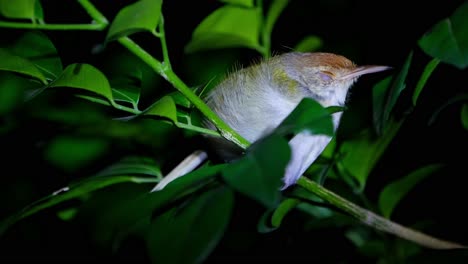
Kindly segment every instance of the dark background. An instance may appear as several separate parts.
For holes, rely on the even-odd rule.
[[[400,177],[419,167],[436,162],[448,163],[448,168],[422,182],[401,203],[393,215],[393,219],[403,224],[412,224],[421,218],[437,223],[427,231],[434,235],[468,244],[468,230],[465,213],[466,207],[465,166],[468,143],[466,139],[467,131],[462,128],[460,121],[460,103],[446,108],[431,126],[428,121],[438,107],[457,94],[466,93],[466,72],[449,65],[441,64],[430,78],[417,106],[407,120],[369,178],[366,189],[369,200],[377,201],[379,192],[387,183]],[[430,1],[426,2],[392,1],[303,1],[293,0],[278,19],[272,35],[272,52],[286,52],[305,36],[311,34],[321,37],[325,43],[321,50],[342,54],[359,64],[377,64],[393,66],[398,69],[412,50],[414,55],[407,83],[408,88],[414,87],[425,65],[430,59],[417,45],[418,39],[438,21],[449,16],[464,1]],[[298,260],[305,256],[327,263],[335,263],[346,258],[349,263],[363,263],[365,258],[356,254],[354,247],[344,236],[341,228],[327,228],[309,233],[301,229],[297,223],[306,220],[298,213],[290,214],[280,229],[268,235],[251,235],[261,210],[240,196],[235,205],[244,209],[236,211],[227,236],[243,243],[235,249],[228,243],[222,243],[210,260],[223,261],[236,259],[249,260]],[[48,260],[70,258],[110,259],[107,255],[92,246],[78,227],[57,220],[50,216],[38,215],[21,224],[0,241],[1,255],[13,257],[28,255],[33,259],[40,256]],[[197,84],[193,76],[197,69],[186,68],[191,55],[184,54],[183,49],[190,39],[192,31],[204,17],[221,5],[218,1],[184,1],[166,0],[163,5],[167,39],[171,60],[176,72],[191,85]],[[77,62],[99,63],[102,58],[91,53],[92,48],[104,40],[105,34],[101,32],[75,31],[71,32],[50,31],[46,34],[52,39],[65,65]],[[86,21],[87,17],[73,1],[50,1],[42,1],[46,19],[50,23]],[[364,76],[359,82],[358,89],[354,89],[350,98],[350,107],[370,98],[370,88],[384,75]],[[125,258],[146,260],[144,256],[145,245],[137,240],[129,240],[115,259]],[[93,1],[110,21],[119,9],[133,1]],[[259,57],[258,53],[248,50],[239,49],[238,63],[245,65]],[[155,41],[140,35],[145,47],[157,55],[159,47]],[[432,260],[444,259],[447,253],[427,251]],[[28,168],[17,168],[7,163],[6,168],[14,168],[23,177],[28,178]],[[16,148],[28,150],[29,146],[25,143],[20,145],[7,145],[6,151]],[[48,172],[40,163],[31,167],[39,171]],[[197,56],[210,56],[208,51]],[[48,183],[40,183],[41,187],[46,188]],[[406,110],[403,104],[400,111]]]

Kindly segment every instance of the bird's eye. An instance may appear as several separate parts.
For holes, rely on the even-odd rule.
[[[335,75],[331,72],[327,71],[319,71],[319,73],[318,73],[321,79],[325,82],[331,82],[333,80],[334,76]]]

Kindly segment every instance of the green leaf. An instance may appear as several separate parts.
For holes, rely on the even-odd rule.
[[[415,106],[419,97],[420,93],[421,93],[424,86],[432,73],[439,63],[441,61],[435,58],[434,58],[427,64],[417,84],[414,92],[412,98],[413,106]]]
[[[443,165],[439,164],[433,164],[418,169],[409,174],[408,175],[389,184],[384,188],[380,194],[379,199],[379,208],[382,213],[384,217],[390,218],[391,215],[394,209],[407,193],[412,189],[420,182],[435,171],[443,167]]]
[[[222,171],[222,175],[225,181],[233,188],[243,194],[259,202],[268,208],[272,208],[276,207],[280,200],[281,196],[280,188],[282,187],[282,177],[284,176],[285,168],[290,158],[291,152],[287,141],[283,138],[277,135],[271,135],[254,143],[247,151],[246,155],[240,159],[230,164]]]
[[[361,191],[364,189],[368,176],[398,131],[402,123],[403,122],[390,121],[384,134],[379,137],[376,137],[371,129],[364,130],[356,136],[347,140],[342,143],[339,150],[344,157],[338,161],[337,164],[338,169],[343,173],[349,175],[359,183],[357,191]]]
[[[15,55],[6,50],[7,49],[0,48],[0,70],[14,72],[26,75],[40,80],[43,84],[47,84],[47,81],[45,77],[42,73],[31,61],[21,57]]]
[[[392,84],[390,88],[389,92],[385,106],[383,118],[384,122],[386,122],[389,120],[391,111],[392,111],[401,93],[406,87],[405,81],[410,67],[413,55],[413,52],[411,51],[401,69],[397,76],[392,80]]]
[[[161,16],[162,0],[140,0],[121,9],[110,26],[106,39],[107,42],[114,40],[120,37],[127,36],[137,32],[153,32],[156,28],[159,22]]]
[[[468,104],[464,104],[462,107],[461,112],[461,122],[463,126],[467,131],[468,129]]]
[[[172,122],[177,123],[177,112],[175,103],[171,96],[165,96],[159,100],[148,108],[148,109],[144,111],[143,115],[153,115],[162,117],[167,118],[172,121]]]
[[[384,128],[383,127],[385,123],[383,119],[385,107],[385,100],[392,80],[391,76],[383,79],[374,85],[372,92],[373,122],[374,128],[377,134],[381,134]]]
[[[19,38],[10,48],[11,52],[19,56],[26,58],[32,62],[47,78],[52,80],[57,78],[59,76],[63,69],[60,57],[54,45],[48,37],[43,33],[39,31],[28,31]]]
[[[0,222],[0,235],[8,229],[12,225],[18,221],[41,211],[69,200],[77,198],[94,191],[113,185],[126,182],[140,183],[157,182],[156,178],[119,175],[114,176],[107,176],[91,177],[71,184],[31,204],[16,214],[5,219]]]
[[[32,82],[27,79],[21,77],[10,72],[0,72],[0,115],[2,115],[9,112],[19,105],[23,103],[25,98],[24,91],[27,89],[38,89],[38,83]]]
[[[149,221],[154,211],[156,211],[171,203],[175,203],[181,201],[194,193],[199,191],[209,183],[214,181],[214,177],[227,165],[224,164],[215,166],[203,167],[176,179],[171,184],[166,186],[163,190],[155,192],[146,192],[130,198],[126,199],[120,203],[107,208],[96,222],[95,231],[102,241],[108,244],[114,239],[116,235],[141,221]]]
[[[7,18],[14,19],[28,19],[33,20],[37,18],[36,11],[36,5],[38,4],[40,5],[39,1],[35,0],[14,0],[13,5],[11,0],[0,0],[0,14]],[[38,13],[39,17],[40,17],[41,13]],[[40,10],[42,9],[37,9]]]
[[[440,21],[429,31],[424,34],[418,41],[418,43],[421,49],[430,56],[436,58],[445,63],[453,65],[461,69],[468,67],[468,34],[466,34],[468,26],[468,3],[465,2],[449,17]]]
[[[383,86],[387,84],[388,81],[384,80],[380,82],[376,85],[374,97],[375,102],[373,102],[374,106],[374,123],[378,123],[375,126],[378,135],[382,134],[386,128],[388,122],[389,122],[391,113],[401,93],[405,89],[406,85],[405,82],[409,69],[412,60],[413,52],[411,52],[408,56],[399,73],[395,76],[392,79],[390,86],[387,86],[387,91],[383,91],[386,89]],[[381,102],[383,94],[385,94],[384,104]],[[379,117],[375,115],[381,113],[383,114]]]
[[[180,91],[175,91],[169,94],[169,96],[171,96],[174,101],[175,104],[186,108],[190,108],[192,104],[187,98],[187,97],[183,95]]]
[[[292,49],[299,52],[312,52],[318,50],[323,46],[323,42],[321,38],[318,37],[313,35],[310,35],[305,37],[298,43],[297,42],[296,46]]]
[[[53,164],[67,171],[74,171],[82,167],[87,165],[103,154],[104,154],[108,147],[108,143],[102,139],[92,138],[83,138],[64,136],[55,138],[46,148],[45,155],[46,159]]]
[[[190,53],[203,50],[227,48],[242,47],[258,50],[262,49],[259,42],[259,38],[261,22],[261,14],[259,8],[244,8],[236,6],[226,5],[216,10],[204,19],[196,28],[193,33],[190,41],[185,48],[185,52]]]
[[[133,175],[152,176],[158,179],[162,179],[162,173],[159,166],[155,162],[153,158],[136,156],[130,156],[124,158],[118,162],[111,165],[96,175],[100,176],[104,176],[127,175]]]
[[[99,70],[93,66],[88,64],[79,63],[75,63],[70,65],[66,67],[58,79],[51,83],[50,87],[66,87],[82,89],[92,92],[105,97],[109,102],[113,103],[113,97],[111,89],[109,82],[104,74]]]
[[[130,84],[126,85],[112,86],[112,91],[113,97],[116,102],[119,101],[131,103],[133,106],[137,106],[140,98],[140,87]]]
[[[245,7],[254,7],[254,0],[218,0],[220,1],[228,4],[237,5]]]
[[[316,101],[310,98],[304,98],[296,107],[275,130],[274,134],[275,133],[282,135],[290,134],[291,133],[296,134],[304,130],[308,130],[312,134],[320,134],[332,136],[334,132],[332,118],[330,112]]]
[[[229,188],[223,187],[219,187],[205,192],[189,199],[181,205],[155,217],[149,230],[147,240],[148,250],[153,263],[202,263],[214,249],[222,237],[230,219],[234,202],[233,192]]]

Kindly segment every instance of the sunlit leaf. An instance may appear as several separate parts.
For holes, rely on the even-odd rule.
[[[148,108],[148,109],[144,111],[144,115],[153,115],[167,118],[171,120],[172,122],[176,123],[177,121],[177,115],[176,106],[174,101],[171,96],[165,96],[159,100]]]
[[[254,5],[254,0],[218,0],[220,1],[229,4],[238,5],[246,7],[253,7]]]
[[[465,2],[449,17],[440,21],[431,30],[426,33],[419,39],[418,43],[422,50],[428,54],[428,55],[438,59],[443,62],[453,65],[461,69],[468,67],[468,34],[466,34],[466,28],[468,28],[468,2]]]
[[[190,42],[186,45],[185,50],[188,53],[210,49],[214,49],[238,47],[251,48],[251,49],[262,50],[259,42],[259,38],[261,18],[261,14],[259,8],[246,8],[235,6],[227,5],[217,9],[203,20],[196,28],[193,33]]]
[[[7,49],[0,48],[0,70],[14,72],[30,76],[41,81],[43,84],[47,84],[47,80],[40,70],[29,60],[15,55],[6,50]]]
[[[106,77],[100,70],[89,64],[77,63],[70,65],[66,67],[60,76],[49,87],[64,87],[77,88],[87,90],[105,97],[105,98],[111,102],[113,102],[113,97],[110,85]]]
[[[40,4],[38,0],[14,0],[14,3],[12,4],[13,1],[9,0],[0,0],[0,14],[6,18],[15,19],[28,19],[33,20],[37,18],[36,11],[36,5]],[[40,18],[41,14],[38,14]],[[37,9],[40,10],[42,9]]]
[[[461,112],[461,122],[463,126],[467,131],[468,129],[468,104],[464,104],[462,107]]]
[[[143,31],[151,32],[155,30],[159,22],[161,15],[162,0],[140,0],[120,10],[119,12],[110,26],[106,39],[107,41],[111,41],[117,38],[129,35],[138,32],[145,32]]]
[[[245,156],[231,164],[223,170],[222,175],[225,181],[233,188],[243,194],[259,202],[268,208],[274,208],[278,204],[281,197],[280,189],[283,184],[282,180],[286,166],[290,158],[290,149],[287,141],[283,138],[277,135],[271,135],[254,143],[248,150]]]
[[[430,175],[435,171],[443,167],[443,165],[439,164],[433,164],[418,169],[409,174],[408,175],[389,184],[384,188],[380,194],[379,199],[379,208],[382,213],[384,217],[390,218],[391,215],[394,209],[398,204],[404,197],[410,191],[420,182]]]
[[[322,39],[318,37],[313,35],[311,35],[304,37],[298,44],[297,42],[296,46],[292,49],[299,52],[312,52],[317,50],[321,48],[323,44],[323,43]]]
[[[148,250],[151,258],[154,263],[202,263],[217,245],[223,235],[229,221],[233,207],[234,197],[231,189],[224,187],[220,187],[207,191],[189,199],[183,204],[155,217],[148,234],[147,240]]]

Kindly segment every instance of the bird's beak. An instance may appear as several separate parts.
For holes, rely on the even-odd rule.
[[[346,79],[352,79],[360,76],[366,74],[372,73],[379,72],[391,69],[393,67],[385,66],[371,65],[368,65],[364,66],[359,66],[354,69],[348,73],[344,75],[339,77],[339,79],[343,80]]]

